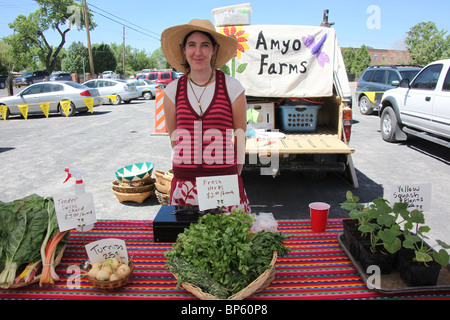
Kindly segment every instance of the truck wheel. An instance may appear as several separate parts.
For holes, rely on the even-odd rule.
[[[380,121],[380,129],[383,140],[389,142],[396,142],[395,133],[397,129],[398,124],[396,115],[394,111],[391,107],[388,107],[383,110]]]
[[[362,96],[359,101],[359,105],[360,113],[364,115],[369,115],[373,113],[373,108],[371,107],[371,103],[367,96]]]

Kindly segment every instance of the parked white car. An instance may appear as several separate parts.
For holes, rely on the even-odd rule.
[[[18,105],[28,105],[28,114],[38,114],[43,115],[44,113],[41,108],[40,104],[49,102],[49,113],[59,113],[66,116],[60,102],[69,100],[71,103],[68,112],[68,116],[72,116],[77,112],[83,113],[89,111],[84,99],[89,98],[94,98],[93,103],[93,107],[97,107],[103,103],[98,91],[94,88],[88,88],[78,83],[70,81],[53,81],[30,85],[19,93],[15,95],[3,98],[0,98],[0,105],[6,105],[8,108],[6,118],[12,115],[22,115]]]
[[[164,89],[164,85],[158,84],[152,81],[145,79],[141,79],[137,80],[133,79],[129,79],[126,83],[134,83],[141,97],[142,97],[146,100],[151,100],[155,98],[156,96],[156,89]]]
[[[117,79],[119,79],[119,74],[117,74],[112,71],[104,71],[102,74],[102,78]]]
[[[382,98],[380,106],[380,113],[381,117],[380,126],[382,136],[384,140],[389,142],[402,141],[407,140],[407,133],[445,146],[450,148],[450,59],[434,61],[420,71],[411,83],[402,80],[399,88],[386,91]]]
[[[123,80],[107,79],[94,79],[88,81],[82,84],[88,87],[97,89],[102,97],[107,100],[111,103],[117,105],[123,101],[125,103],[129,103],[133,100],[139,98],[140,94],[137,90],[135,85],[127,82]],[[112,100],[107,96],[115,96],[116,100]]]

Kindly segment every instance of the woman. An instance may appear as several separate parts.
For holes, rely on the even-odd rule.
[[[196,178],[209,176],[238,175],[240,204],[223,208],[222,212],[230,212],[235,209],[243,209],[250,214],[250,208],[240,175],[245,159],[246,107],[246,101],[244,89],[238,81],[217,69],[222,66],[234,56],[238,45],[237,40],[218,33],[210,21],[194,19],[187,24],[172,27],[163,31],[161,38],[162,50],[169,64],[176,69],[184,73],[182,77],[170,83],[165,89],[164,104],[165,119],[173,150],[173,161],[172,165],[174,176],[172,183],[170,204],[175,205],[198,205]]]

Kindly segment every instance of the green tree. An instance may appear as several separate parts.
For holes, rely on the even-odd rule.
[[[342,54],[346,68],[348,74],[353,74],[355,73],[354,66],[355,56],[355,52],[354,48],[350,47],[348,48],[342,49]]]
[[[354,63],[353,67],[355,72],[360,73],[361,73],[371,65],[371,58],[368,51],[367,47],[364,45],[362,45],[361,48],[356,51]]]
[[[156,67],[152,64],[151,58],[147,54],[145,50],[140,50],[127,45],[125,47],[125,73],[131,74],[141,70],[145,68],[152,68]],[[121,44],[112,43],[110,46],[116,58],[117,66],[115,72],[119,73],[123,73],[123,45]]]
[[[407,37],[405,41],[407,48],[412,59],[412,64],[425,65],[431,62],[441,59],[448,58],[450,53],[450,40],[445,30],[439,30],[434,22],[421,22],[412,27],[407,33]]]
[[[351,79],[359,77],[365,69],[367,69],[371,64],[371,59],[367,47],[363,44],[360,49],[355,50],[354,48],[347,48],[342,50],[342,53],[347,73]]]
[[[73,42],[69,47],[67,51],[67,56],[62,62],[62,70],[72,73],[83,74],[85,70],[83,70],[83,59],[84,61],[84,65],[87,70],[89,70],[88,48],[84,46],[83,42],[77,41],[79,42]]]
[[[80,29],[84,27],[84,17],[82,4],[78,4],[73,0],[35,0],[39,6],[38,10],[30,14],[26,17],[22,15],[17,16],[13,22],[8,25],[13,30],[13,34],[4,38],[5,42],[10,46],[10,51],[15,69],[19,70],[21,64],[28,64],[37,56],[45,65],[45,69],[51,74],[58,62],[58,56],[66,41],[67,34],[71,29],[73,25]],[[44,33],[50,29],[56,31],[60,36],[60,40],[58,45],[54,46],[49,43]],[[96,25],[92,20],[92,14],[89,12],[89,30],[94,29]],[[30,55],[31,51],[35,55]]]
[[[3,75],[7,74],[10,69],[10,60],[8,52],[8,46],[4,41],[0,40],[0,75]]]
[[[161,47],[157,49],[152,53],[151,57],[154,61],[155,65],[157,69],[166,69],[171,68],[170,64],[167,62],[162,51]]]
[[[107,44],[101,43],[103,44],[92,44],[92,52],[96,73],[101,73],[105,71],[110,71],[108,70],[114,71],[116,70],[117,62],[116,58],[113,51],[112,51],[110,46]]]

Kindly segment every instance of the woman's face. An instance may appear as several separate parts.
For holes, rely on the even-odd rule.
[[[211,61],[212,57],[216,50],[211,41],[207,36],[199,32],[195,32],[187,38],[186,44],[184,49],[187,61],[190,66],[192,72],[194,70],[199,71],[209,69],[210,71],[211,65]]]

